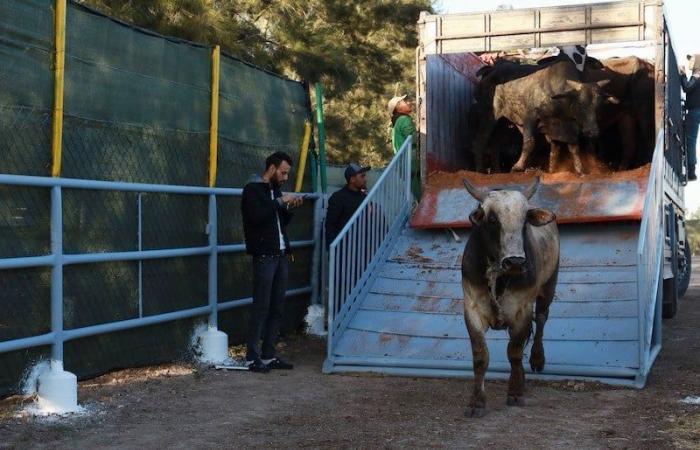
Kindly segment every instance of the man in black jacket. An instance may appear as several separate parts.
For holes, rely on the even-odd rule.
[[[246,360],[249,370],[259,372],[267,372],[271,369],[293,369],[292,365],[275,356],[275,346],[281,321],[288,276],[288,266],[287,257],[291,250],[286,228],[292,217],[290,209],[300,205],[304,201],[301,195],[282,194],[281,185],[287,180],[292,164],[290,156],[282,152],[275,152],[266,159],[266,169],[262,176],[254,175],[243,190],[241,204],[246,250],[253,258],[253,302],[249,325]],[[260,344],[261,335],[263,341],[261,349]]]
[[[346,185],[342,188],[331,195],[329,199],[325,225],[326,235],[326,244],[329,246],[347,223],[364,200],[366,195],[366,172],[370,170],[370,167],[361,167],[360,165],[352,163],[347,166],[344,173],[346,181]]]
[[[694,181],[697,179],[696,170],[696,144],[700,122],[700,55],[688,55],[689,62],[693,59],[692,74],[689,80],[685,77],[685,72],[681,70],[681,85],[686,94],[686,98],[685,105],[687,110],[685,118],[686,148],[687,153],[688,181]]]

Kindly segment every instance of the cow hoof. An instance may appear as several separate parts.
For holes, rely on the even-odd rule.
[[[513,166],[511,170],[513,172],[524,172],[525,170],[525,168],[521,166]]]
[[[471,407],[465,411],[465,415],[466,417],[475,418],[481,418],[485,416],[486,414],[486,409],[481,407]]]
[[[523,396],[519,396],[509,395],[507,397],[507,406],[514,406],[521,407],[525,406],[525,401]]]
[[[536,373],[541,373],[543,370],[545,366],[545,358],[543,357],[539,358],[535,357],[531,357],[530,360],[530,366],[532,371]]]

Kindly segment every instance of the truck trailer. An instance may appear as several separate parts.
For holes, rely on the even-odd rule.
[[[640,0],[462,14],[421,14],[418,24],[419,44],[416,53],[417,146],[407,141],[370,192],[367,199],[329,248],[328,293],[328,346],[324,372],[370,372],[404,376],[471,377],[472,354],[464,321],[460,266],[462,253],[470,231],[469,213],[477,206],[461,184],[462,177],[483,188],[521,189],[539,174],[542,184],[530,203],[556,212],[561,239],[560,277],[543,338],[547,362],[543,373],[528,377],[544,379],[581,378],[642,388],[661,346],[662,317],[672,317],[689,281],[691,260],[685,237],[684,187],[687,182],[680,75],[662,3]],[[636,56],[653,65],[653,116],[650,121],[651,146],[634,167],[622,171],[609,167],[580,176],[567,172],[548,174],[534,169],[519,173],[476,172],[472,155],[474,141],[473,104],[480,71],[490,55],[529,57],[568,45],[585,45],[587,55],[597,58]],[[511,368],[506,355],[508,335],[506,330],[490,330],[486,335],[491,357],[487,378],[507,378]],[[412,151],[418,151],[422,196],[414,205],[410,187]],[[609,152],[620,151],[613,135]]]

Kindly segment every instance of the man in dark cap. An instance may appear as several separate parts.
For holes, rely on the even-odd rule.
[[[366,195],[366,172],[370,170],[370,167],[363,167],[358,164],[352,163],[346,167],[344,174],[347,183],[344,187],[332,194],[329,200],[325,225],[327,245],[330,245],[365,199]]]

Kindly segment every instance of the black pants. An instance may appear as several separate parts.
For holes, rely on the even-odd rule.
[[[266,359],[271,359],[275,357],[275,346],[281,322],[288,277],[288,264],[286,254],[277,256],[253,256],[253,301],[249,324],[249,332],[247,344],[247,354],[246,359],[250,361],[257,358]],[[262,337],[262,350],[259,344]]]

